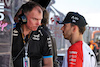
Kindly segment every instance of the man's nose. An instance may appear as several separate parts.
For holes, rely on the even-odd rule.
[[[62,32],[63,31],[64,27],[65,26],[61,27]]]
[[[38,19],[36,25],[41,25],[41,21],[39,20]]]

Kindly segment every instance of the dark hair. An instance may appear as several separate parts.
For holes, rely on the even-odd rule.
[[[26,13],[32,11],[33,8],[37,6],[38,6],[43,10],[42,6],[35,2],[31,1],[28,2],[22,5],[23,14],[24,13]]]
[[[41,22],[44,26],[45,25],[49,23],[49,14],[47,10],[45,9],[44,8],[43,14],[43,18]]]
[[[78,25],[79,31],[82,35],[86,29],[85,30],[85,26],[83,27],[79,27]],[[76,24],[71,23],[71,26],[74,26]]]

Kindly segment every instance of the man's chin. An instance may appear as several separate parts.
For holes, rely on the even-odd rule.
[[[65,39],[70,40],[68,38],[64,36]]]
[[[68,40],[70,39],[66,38],[64,39]]]
[[[65,36],[63,37],[66,39],[67,39]]]
[[[39,26],[36,26],[32,28],[32,31],[37,31],[38,27]]]
[[[38,29],[36,28],[37,29],[32,29],[32,31],[36,31]]]

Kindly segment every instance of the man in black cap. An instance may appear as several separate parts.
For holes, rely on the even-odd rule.
[[[59,24],[64,24],[64,25],[61,29],[63,33],[64,38],[69,40],[72,45],[71,45],[66,53],[65,59],[64,59],[62,67],[97,67],[95,54],[93,52],[90,48],[83,40],[83,34],[85,30],[85,26],[87,25],[86,21],[84,17],[78,13],[74,12],[69,12],[65,18],[63,22],[59,22]]]

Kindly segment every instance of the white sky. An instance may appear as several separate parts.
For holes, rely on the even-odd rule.
[[[91,26],[96,27],[100,27],[100,19],[99,21],[100,17],[100,0],[55,0],[55,4],[53,4],[54,7],[61,12],[66,15],[69,11],[72,11],[77,12],[84,16],[86,20],[90,27]]]

